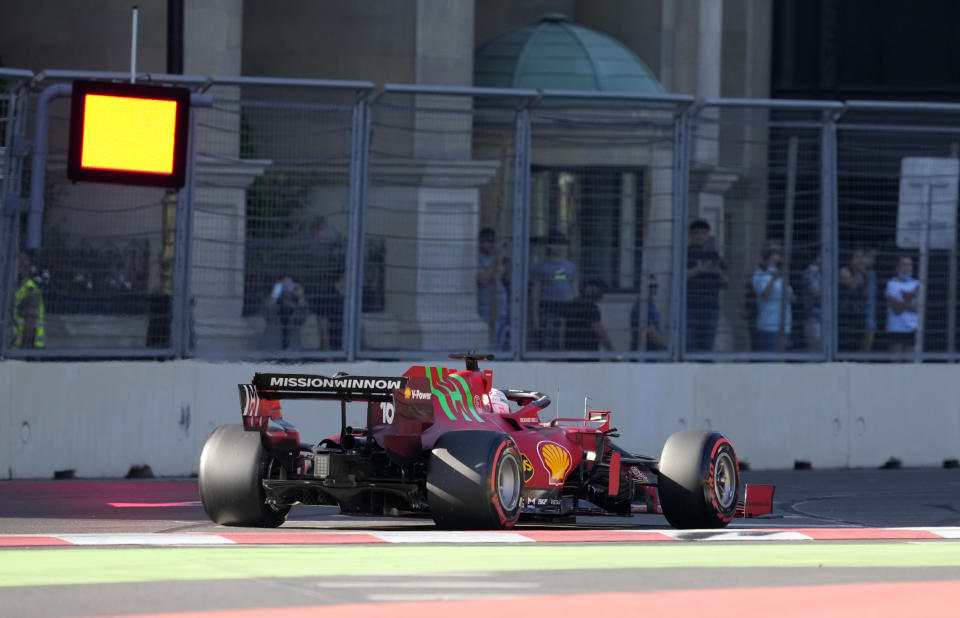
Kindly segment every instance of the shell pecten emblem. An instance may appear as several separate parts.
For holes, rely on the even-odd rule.
[[[570,468],[572,459],[568,450],[562,446],[553,442],[546,441],[538,443],[538,449],[541,459],[549,472],[549,485],[562,485],[565,479],[567,473]]]

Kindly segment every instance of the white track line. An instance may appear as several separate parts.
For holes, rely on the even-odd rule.
[[[212,534],[189,534],[155,533],[138,534],[134,533],[119,533],[117,534],[72,534],[56,535],[55,537],[76,545],[232,545],[237,543],[226,538]]]
[[[534,540],[517,532],[452,531],[377,531],[369,534],[389,543],[514,543],[535,542]]]
[[[26,539],[22,546],[45,545],[35,539],[56,539],[70,544],[84,546],[136,545],[143,546],[252,545],[272,545],[262,541],[245,543],[239,531],[236,541],[214,533],[112,533],[42,534],[35,535],[23,534],[0,535],[0,547],[20,546],[15,539]],[[604,530],[606,538],[600,541],[583,541],[593,543],[616,542],[633,542],[632,536],[639,533],[658,533],[677,541],[685,542],[722,541],[766,541],[785,542],[814,540],[815,528],[809,529],[810,534],[805,534],[805,529],[727,529],[715,530],[677,530],[673,529],[651,530]],[[548,540],[539,541],[525,535],[523,530],[506,532],[476,531],[368,531],[363,533],[387,543],[426,544],[511,544],[524,543],[577,542],[573,539],[567,541],[563,534],[554,535]],[[892,538],[884,531],[917,532],[915,540],[960,539],[960,527],[893,527],[887,528],[849,528],[851,539],[863,540]],[[324,544],[329,544],[331,532],[318,533]],[[284,533],[277,530],[277,543],[283,543]],[[311,545],[307,537],[297,545]],[[840,535],[829,539],[840,541],[845,539]],[[910,535],[903,535],[900,540],[911,540]],[[919,533],[928,533],[932,538]]]

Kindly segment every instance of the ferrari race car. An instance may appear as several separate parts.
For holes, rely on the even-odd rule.
[[[770,513],[773,487],[757,486],[750,499],[738,505],[741,483],[736,451],[728,439],[715,431],[683,430],[668,437],[659,458],[632,454],[611,441],[617,434],[608,411],[586,411],[583,418],[540,420],[551,399],[541,392],[493,389],[492,371],[479,369],[479,361],[493,359],[490,355],[461,354],[450,358],[467,361],[465,370],[415,365],[399,377],[257,373],[250,384],[239,384],[242,423],[215,427],[201,451],[198,480],[202,505],[213,522],[226,525],[269,527],[281,526],[293,505],[337,505],[345,515],[429,515],[439,527],[453,529],[507,529],[524,519],[569,521],[579,515],[629,516],[636,513],[661,513],[676,528],[716,528],[726,526],[735,515]],[[299,431],[282,417],[280,399],[311,399],[340,401],[341,433],[316,443],[302,442]],[[367,401],[365,428],[347,427],[347,402]]]

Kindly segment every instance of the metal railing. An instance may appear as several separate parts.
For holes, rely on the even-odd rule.
[[[9,358],[178,358],[311,360],[440,356],[465,348],[493,352],[500,358],[586,360],[831,360],[956,361],[956,196],[960,106],[901,102],[704,99],[675,95],[440,87],[301,79],[139,75],[143,83],[182,85],[194,91],[187,186],[178,192],[129,186],[67,182],[65,171],[70,85],[74,79],[128,80],[127,74],[0,69],[3,191],[0,263],[0,355]],[[44,348],[20,349],[11,344],[22,259],[43,292],[46,338]]]

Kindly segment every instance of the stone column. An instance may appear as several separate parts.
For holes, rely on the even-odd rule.
[[[253,342],[237,336],[252,332],[241,318],[244,292],[244,272],[246,189],[255,178],[263,173],[270,161],[240,160],[240,137],[239,88],[231,86],[214,86],[207,91],[216,101],[217,110],[198,108],[193,110],[196,121],[194,137],[197,156],[195,175],[191,291],[197,299],[194,314],[199,343],[202,347],[206,338],[217,338],[213,346],[248,348]],[[239,76],[241,71],[244,0],[189,0],[184,7],[184,70],[185,74]]]

